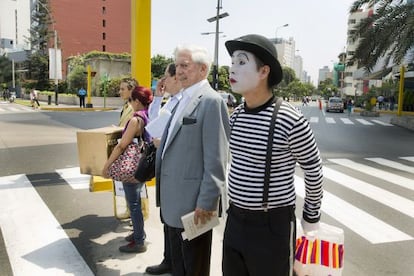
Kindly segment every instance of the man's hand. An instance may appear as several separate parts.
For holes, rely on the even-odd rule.
[[[158,149],[160,145],[160,138],[153,138],[152,141],[155,147]]]
[[[207,211],[200,208],[196,208],[194,216],[194,222],[197,226],[200,221],[202,225],[203,224],[204,224],[211,219],[214,214],[215,211]]]
[[[160,79],[157,84],[156,89],[154,94],[156,95],[154,96],[158,96],[160,97],[164,95],[165,91],[165,77],[164,77]]]

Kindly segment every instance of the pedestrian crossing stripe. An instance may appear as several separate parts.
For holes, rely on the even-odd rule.
[[[326,117],[325,120],[328,124],[335,124],[336,123],[334,119],[330,117]]]
[[[368,241],[373,244],[411,240],[414,238],[362,210],[356,207],[336,196],[326,191],[324,191],[321,209],[322,211],[336,220],[340,223]],[[304,198],[305,194],[304,179],[297,176],[295,176],[295,181],[296,191],[299,197]]]
[[[407,172],[414,174],[414,167],[409,166],[393,161],[382,158],[365,158],[365,159],[379,164],[382,165],[395,169]]]
[[[356,119],[357,121],[364,125],[372,125],[374,124],[364,119]]]
[[[43,201],[28,179],[25,175],[12,175],[14,176],[0,177],[0,223],[7,252],[14,275],[78,275],[93,276],[92,272],[46,204]]]
[[[80,174],[80,168],[78,167],[75,167],[71,168],[61,169],[55,170],[71,187],[71,188],[75,190],[80,189],[89,189],[89,185],[91,176],[89,175],[84,174]]]
[[[414,180],[401,176],[382,170],[378,169],[359,163],[346,159],[328,159],[328,161],[363,173],[371,176],[379,178],[388,182],[407,189],[414,191]]]
[[[395,126],[391,124],[380,120],[373,119],[369,121],[365,119],[355,118],[349,118],[341,117],[340,116],[339,121],[346,125],[355,125],[355,121],[363,125],[370,126],[377,124],[383,126]],[[337,122],[335,118],[331,117],[325,117],[325,122],[328,124],[336,124]],[[308,119],[308,121],[312,124],[319,123],[319,117],[313,116]]]
[[[342,122],[343,120],[343,123],[348,124],[355,124],[348,118],[341,118],[340,118]]]
[[[379,120],[373,120],[371,121],[381,125],[386,126],[392,126],[394,125],[384,122],[383,122]]]
[[[323,171],[324,177],[331,180],[336,183],[341,185],[346,188],[351,190],[380,203],[387,206],[412,218],[414,218],[414,201],[409,200],[401,196],[395,194],[371,184],[353,177],[326,167],[323,167]]]
[[[414,162],[414,157],[398,157],[401,159],[409,161]]]

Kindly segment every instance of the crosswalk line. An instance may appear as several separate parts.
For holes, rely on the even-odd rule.
[[[357,121],[364,125],[374,125],[374,124],[364,119],[356,119]]]
[[[346,159],[329,159],[327,160],[334,163],[366,174],[372,176],[379,178],[391,183],[413,191],[414,191],[414,180],[401,176],[378,169],[359,163]]]
[[[55,170],[74,190],[81,189],[89,189],[89,185],[91,176],[89,175],[84,174],[80,174],[80,168],[78,167],[75,167],[71,168],[61,169]]]
[[[0,222],[7,251],[14,275],[83,275],[88,276],[93,274],[88,266],[66,234],[59,223],[48,208],[25,175],[13,175],[15,176],[0,177]],[[14,192],[9,191],[14,188]]]
[[[354,124],[350,119],[346,118],[340,118],[342,122],[343,120],[343,123],[348,124]]]
[[[381,122],[383,121],[373,119],[372,121],[371,119],[371,121],[384,126],[392,126],[394,125],[385,122]]]
[[[336,123],[335,120],[331,117],[326,117],[325,120],[328,124],[335,124]]]
[[[388,160],[384,158],[364,158],[367,160],[389,167],[399,170],[408,172],[414,174],[414,167],[408,166],[394,161]]]
[[[326,191],[324,191],[323,200],[321,210],[363,238],[374,244],[394,242],[400,241],[413,240],[413,237],[397,229],[362,210],[354,206]],[[295,175],[295,185],[297,194],[303,199],[305,195],[304,188],[304,179]]]
[[[311,117],[310,119],[310,123],[318,123],[319,119],[318,117]]]
[[[414,201],[409,200],[405,198],[375,186],[369,183],[360,180],[340,172],[334,170],[324,166],[323,169],[324,177],[329,179],[336,183],[363,195],[371,199],[398,211],[414,219]]]
[[[401,159],[409,161],[414,162],[414,156],[410,157],[398,157]]]

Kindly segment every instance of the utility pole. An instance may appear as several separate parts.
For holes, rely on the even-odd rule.
[[[211,18],[207,19],[208,22],[216,22],[215,41],[214,59],[213,66],[213,87],[217,92],[218,88],[218,55],[219,35],[219,20],[230,15],[227,12],[220,14],[220,10],[222,7],[222,0],[218,0],[217,3],[217,12],[216,16]]]

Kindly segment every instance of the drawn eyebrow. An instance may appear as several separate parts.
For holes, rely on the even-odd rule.
[[[249,58],[246,53],[242,52],[240,52],[235,56],[238,57],[243,57],[247,59],[249,62]]]

